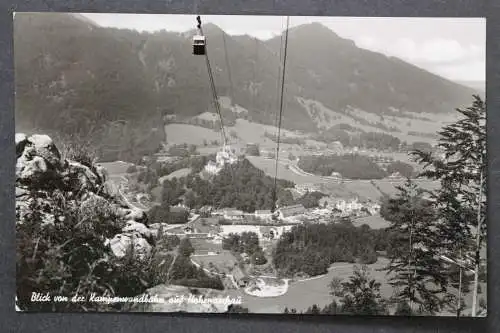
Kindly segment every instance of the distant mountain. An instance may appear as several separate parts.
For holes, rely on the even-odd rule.
[[[91,136],[105,158],[133,159],[145,152],[158,147],[164,138],[162,119],[165,114],[175,114],[181,117],[191,117],[213,109],[205,57],[192,55],[192,37],[195,31],[184,33],[163,32],[149,33],[100,27],[90,20],[80,15],[49,13],[20,13],[15,16],[14,29],[15,73],[16,77],[16,124],[18,131],[41,130]],[[369,113],[382,114],[395,111],[441,113],[469,103],[475,90],[442,78],[400,60],[358,48],[352,41],[341,38],[321,24],[313,23],[289,29],[284,102],[284,127],[312,132],[317,131],[317,124],[299,101],[303,99],[314,100],[335,111],[342,112],[348,108],[359,108]],[[203,26],[207,39],[208,52],[219,96],[231,96],[233,102],[249,110],[248,119],[274,125],[278,106],[278,84],[281,38],[277,37],[264,42],[248,36],[230,36],[212,23]]]
[[[318,100],[329,107],[339,111],[349,106],[362,109],[368,112],[382,114],[393,108],[413,112],[447,112],[465,103],[469,103],[473,90],[440,77],[396,58],[358,48],[353,41],[341,38],[329,29],[319,23],[297,26],[289,31],[289,64],[294,68],[289,71],[288,81],[297,83],[302,93],[296,92],[306,98]],[[280,38],[275,38],[267,43],[272,49],[279,50]]]

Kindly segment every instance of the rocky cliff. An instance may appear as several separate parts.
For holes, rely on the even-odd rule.
[[[191,312],[225,312],[230,304],[226,301],[211,303],[210,298],[225,299],[220,290],[191,288],[175,285],[163,285],[169,278],[172,269],[180,284],[188,278],[190,285],[217,285],[216,281],[193,268],[188,256],[176,259],[172,256],[178,243],[158,236],[162,223],[150,224],[146,212],[121,202],[119,197],[111,195],[111,189],[106,181],[106,172],[98,166],[78,147],[58,149],[50,136],[37,134],[29,136],[18,132],[15,138],[17,159],[16,168],[16,211],[17,281],[16,306],[19,311],[89,311],[126,310],[126,306],[134,305],[132,311],[139,311],[140,301],[134,303],[115,301],[111,304],[92,300],[94,294],[99,299],[132,298],[150,295],[167,301],[150,304],[141,311],[164,312],[186,311]],[[76,294],[86,299],[80,302],[43,302],[33,301],[33,294],[71,297]],[[186,302],[173,302],[168,300],[184,295]],[[208,298],[208,303],[199,298]],[[175,260],[176,266],[169,264]]]
[[[134,244],[134,253],[140,257],[144,257],[151,251],[153,231],[147,227],[147,216],[144,212],[137,209],[127,207],[109,195],[106,185],[106,175],[104,170],[93,165],[85,165],[80,162],[63,158],[60,152],[50,137],[46,135],[38,135],[27,136],[18,132],[16,136],[16,151],[17,155],[16,172],[16,223],[22,224],[36,215],[40,217],[39,223],[44,227],[50,228],[60,224],[64,224],[69,212],[76,212],[79,218],[78,223],[92,229],[95,223],[105,223],[118,232],[112,237],[103,239],[104,245],[110,248],[111,252],[118,257],[124,257],[128,247]]]

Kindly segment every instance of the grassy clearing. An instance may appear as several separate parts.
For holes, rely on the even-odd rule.
[[[381,229],[386,228],[390,226],[390,223],[384,219],[379,215],[373,215],[375,216],[370,216],[357,219],[355,219],[352,221],[355,226],[358,227],[364,224],[368,225],[371,229]]]
[[[126,172],[129,166],[134,165],[131,163],[129,163],[121,161],[113,161],[115,162],[110,162],[98,163],[104,168],[105,168],[109,175],[112,176],[121,175],[126,174]]]
[[[191,169],[189,168],[184,168],[175,171],[167,175],[160,178],[159,179],[160,184],[164,182],[166,180],[170,180],[174,178],[180,178],[185,177],[191,173]]]
[[[288,169],[282,164],[278,164],[278,178],[291,181],[297,184],[311,183],[318,182],[325,182],[320,177],[303,175],[299,175]],[[273,159],[268,159],[262,156],[247,156],[247,159],[256,167],[262,170],[269,176],[274,177],[275,175],[276,161]]]
[[[190,240],[195,250],[195,255],[204,255],[208,253],[209,252],[222,252],[222,244],[217,244],[205,239],[192,239]]]
[[[228,251],[222,251],[220,254],[211,256],[196,256],[192,258],[195,262],[201,265],[205,268],[211,270],[215,270],[216,272],[230,274],[234,268],[237,264],[236,258]]]
[[[186,124],[169,124],[165,126],[165,130],[167,138],[167,142],[170,144],[183,144],[183,143],[199,145],[203,145],[204,141],[206,141],[209,143],[215,140],[221,143],[221,134],[213,130],[198,126]]]
[[[442,124],[453,120],[454,114],[452,113],[439,115],[431,114],[418,114],[417,117],[425,117],[429,119],[411,119],[406,113],[396,117],[386,115],[382,118],[376,114],[357,109],[350,110],[350,114],[346,114],[332,110],[317,101],[301,98],[298,100],[310,116],[315,113],[318,113],[314,118],[317,125],[321,127],[330,127],[337,124],[342,123],[350,124],[367,132],[378,132],[390,134],[404,141],[411,142],[419,141],[430,142],[436,141],[431,138],[412,135],[407,133],[413,131],[425,133],[435,133],[441,128]],[[359,122],[356,118],[365,120],[375,124],[380,123],[388,127],[397,127],[401,132],[390,132],[377,127]]]
[[[380,191],[369,182],[365,181],[359,181],[353,180],[355,181],[350,181],[343,184],[348,191],[355,193],[359,196],[360,199],[369,199],[374,201],[378,201],[382,195]]]

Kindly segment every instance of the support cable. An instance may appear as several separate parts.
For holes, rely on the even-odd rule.
[[[284,45],[283,66],[281,75],[280,100],[279,112],[278,127],[277,142],[276,155],[274,184],[273,199],[273,211],[276,207],[277,195],[277,181],[278,173],[279,153],[280,141],[282,118],[283,111],[284,91],[284,86],[286,69],[286,65],[288,42],[289,20],[289,16],[287,16],[287,20],[286,27]]]
[[[214,81],[213,75],[207,50],[207,44],[205,39],[205,56],[206,62],[209,78],[211,89],[214,105],[219,116],[220,123],[223,142],[224,148],[227,144],[227,137],[225,133],[224,125],[219,102],[217,92]],[[201,20],[200,16],[197,16],[198,25],[197,27],[200,32],[201,36],[205,36],[204,35],[201,24]]]

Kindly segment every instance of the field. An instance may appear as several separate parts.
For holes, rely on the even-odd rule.
[[[189,168],[184,168],[175,171],[167,175],[160,178],[159,179],[160,184],[164,182],[166,180],[170,180],[174,178],[179,178],[186,177],[191,171],[191,169]]]
[[[108,172],[110,176],[120,176],[126,174],[126,172],[129,166],[133,165],[133,164],[121,161],[116,161],[112,162],[108,162],[100,163],[98,164],[103,167]]]
[[[396,185],[397,186],[403,185],[404,181],[375,180],[373,181],[380,190],[385,194],[389,195],[393,195],[397,193]],[[434,190],[438,189],[440,185],[439,182],[422,179],[418,179],[413,181],[423,189],[430,190]]]
[[[213,130],[198,126],[186,124],[169,124],[165,126],[165,131],[167,139],[167,143],[172,144],[181,144],[185,143],[189,144],[202,145],[204,141],[210,142],[216,140],[221,143],[221,134]]]
[[[202,265],[205,268],[211,270],[212,266],[218,273],[223,273],[230,274],[237,262],[236,258],[228,251],[224,251],[217,255],[213,255],[193,256],[192,260],[198,264]]]
[[[356,227],[358,227],[364,224],[368,225],[371,229],[381,229],[386,228],[390,226],[390,223],[378,215],[373,215],[375,216],[370,216],[361,218],[353,219],[352,222]]]
[[[320,178],[322,177],[304,175],[300,175],[287,168],[281,162],[278,166],[278,178],[294,182],[295,184],[299,184],[319,182],[324,182],[324,180]],[[276,161],[273,159],[268,159],[264,157],[260,156],[247,156],[247,159],[256,167],[264,171],[268,176],[274,177],[275,173]]]
[[[368,199],[373,201],[377,201],[381,198],[382,194],[371,182],[363,180],[354,180],[352,181],[347,181],[340,185],[345,187],[348,191],[354,193],[359,196],[360,199]]]
[[[394,181],[385,179],[373,180],[374,185],[368,180],[351,180],[340,183],[338,181],[326,179],[319,176],[300,174],[293,171],[285,167],[285,162],[278,164],[278,178],[291,181],[298,185],[316,183],[322,184],[322,192],[336,198],[349,199],[357,197],[362,200],[367,199],[374,201],[378,201],[383,194],[394,195],[397,191],[396,186],[404,184],[404,180]],[[260,156],[261,157],[248,156],[247,158],[253,165],[262,170],[269,176],[274,177],[275,173],[275,160],[270,159]],[[431,190],[439,187],[439,183],[426,180],[415,180],[415,182],[425,189]]]
[[[348,114],[334,111],[326,107],[319,102],[302,98],[299,98],[298,101],[319,127],[328,128],[340,123],[349,124],[364,131],[386,133],[399,138],[400,140],[410,142],[420,141],[427,142],[434,142],[435,139],[407,134],[412,131],[433,134],[440,130],[443,124],[453,121],[456,115],[452,112],[443,115],[427,114],[417,114],[419,118],[424,117],[428,119],[415,119],[415,114],[411,113],[401,113],[396,117],[387,115],[382,117],[359,109],[350,109]],[[400,132],[390,132],[374,126],[376,123],[389,127],[396,127]],[[362,123],[357,119],[361,119],[373,125],[370,125],[364,122]]]
[[[193,246],[195,250],[195,255],[205,255],[209,252],[217,252],[217,251],[221,252],[222,250],[222,244],[217,244],[206,239],[190,239],[191,243]]]

